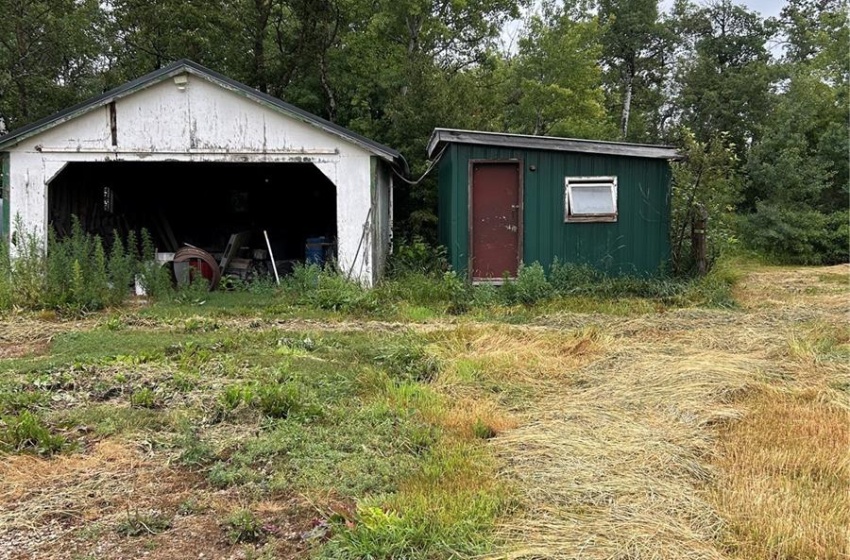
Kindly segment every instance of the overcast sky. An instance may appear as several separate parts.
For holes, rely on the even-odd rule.
[[[764,17],[774,17],[779,15],[781,9],[785,4],[785,2],[777,0],[745,0],[739,3],[741,3],[746,6],[751,10],[759,12]]]
[[[782,8],[786,4],[786,0],[733,0],[733,2],[744,5],[747,9],[760,13],[763,18],[774,17],[778,16]],[[505,48],[512,52],[516,51],[516,42],[518,38],[518,34],[522,27],[522,21],[514,21],[508,23],[503,27],[501,39]],[[659,9],[666,12],[673,3],[673,0],[660,0]],[[777,43],[769,47],[774,53],[774,55],[780,55],[781,49]],[[704,0],[696,0],[696,4],[704,4]]]
[[[782,8],[785,4],[785,0],[736,0],[735,3],[744,5],[750,10],[758,12],[765,18],[778,16]],[[661,8],[665,10],[673,4],[672,0],[661,0]],[[698,4],[702,2],[697,0]]]

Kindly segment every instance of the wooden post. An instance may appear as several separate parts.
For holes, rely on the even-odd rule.
[[[708,217],[708,213],[704,205],[700,204],[695,207],[691,226],[692,242],[692,254],[697,267],[697,271],[700,276],[704,275],[708,272],[707,252],[706,233]]]

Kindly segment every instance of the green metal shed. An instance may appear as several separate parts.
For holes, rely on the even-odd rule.
[[[671,161],[680,157],[673,147],[459,130],[438,128],[432,134],[428,147],[429,158],[439,161],[439,234],[441,243],[446,246],[452,267],[476,282],[499,282],[504,276],[515,277],[520,263],[540,263],[548,269],[554,261],[587,264],[612,275],[653,275],[664,271],[670,257],[669,233]]]

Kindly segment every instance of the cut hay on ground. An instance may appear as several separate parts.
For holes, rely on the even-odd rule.
[[[144,455],[129,445],[103,441],[85,454],[60,455],[49,459],[28,455],[6,456],[0,466],[0,478],[3,482],[0,492],[0,526],[5,530],[31,530],[51,519],[64,519],[72,523],[107,516],[112,513],[125,511],[128,506],[144,507],[146,498],[152,494],[170,494],[176,478],[166,463],[146,460]]]
[[[757,295],[744,297],[748,310],[686,310],[628,319],[568,314],[542,319],[538,324],[562,330],[565,338],[574,337],[572,329],[592,327],[602,332],[592,364],[576,367],[576,361],[547,362],[547,386],[535,384],[541,390],[534,406],[524,412],[520,427],[492,441],[505,466],[503,474],[523,488],[521,516],[505,521],[500,528],[501,550],[488,558],[517,559],[716,559],[734,557],[741,544],[742,514],[758,520],[757,546],[744,549],[765,557],[789,551],[796,558],[848,558],[840,551],[848,513],[835,513],[848,500],[805,493],[806,480],[777,489],[778,474],[763,470],[759,477],[739,485],[729,484],[730,477],[747,476],[731,468],[749,462],[760,449],[739,444],[717,447],[721,437],[740,438],[735,429],[745,417],[750,424],[762,425],[762,395],[773,392],[774,399],[806,394],[832,412],[818,414],[828,437],[815,446],[823,461],[805,461],[805,466],[779,462],[799,471],[823,469],[822,474],[847,487],[850,480],[845,454],[848,444],[847,359],[815,359],[812,352],[795,352],[794,341],[804,337],[809,348],[835,347],[846,353],[846,337],[811,324],[844,325],[850,302],[846,291],[809,289],[807,299],[789,285],[796,281],[817,282],[817,274],[794,274],[782,297],[772,294],[767,303]],[[807,504],[815,509],[804,522],[809,529],[795,530],[793,513]],[[774,446],[785,449],[781,427],[767,420],[765,426]],[[756,278],[754,284],[766,293],[769,279]],[[778,495],[789,504],[783,510],[772,496]],[[747,486],[754,495],[736,494]],[[783,549],[783,539],[794,546]]]
[[[506,473],[525,487],[527,510],[522,519],[505,524],[501,531],[505,541],[527,543],[529,548],[505,551],[505,558],[723,558],[715,546],[723,521],[696,489],[709,483],[714,475],[706,459],[712,448],[711,427],[740,415],[730,404],[735,396],[747,390],[762,363],[744,358],[728,364],[711,352],[666,357],[629,349],[578,371],[584,386],[566,388],[556,397],[557,389],[532,412],[536,420],[493,442],[507,466]]]

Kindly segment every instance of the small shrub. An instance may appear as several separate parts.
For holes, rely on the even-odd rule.
[[[0,310],[10,309],[14,304],[13,293],[12,267],[10,257],[9,247],[4,236],[0,236]]]
[[[755,213],[745,217],[741,221],[742,237],[750,248],[767,255],[781,263],[810,265],[833,264],[848,262],[848,237],[850,237],[850,220],[846,209],[829,214],[803,208],[794,207],[788,208],[778,205],[759,202]]]
[[[49,405],[50,398],[49,394],[41,391],[25,390],[16,390],[4,389],[0,391],[0,413],[15,414],[27,410],[32,410]]]
[[[348,312],[373,312],[379,308],[376,292],[367,289],[357,282],[346,277],[330,268],[322,269],[315,265],[297,266],[287,283],[287,288],[291,291],[295,291],[298,303],[304,305],[324,310]]]
[[[248,404],[253,401],[254,395],[252,387],[243,385],[230,385],[225,388],[219,396],[219,405],[223,408],[225,412],[233,411],[243,403]]]
[[[242,465],[234,466],[222,461],[218,461],[212,466],[207,474],[207,478],[212,485],[218,488],[224,488],[239,485],[243,485],[259,481],[260,477],[257,472],[249,467]]]
[[[384,350],[384,352],[375,357],[375,362],[384,367],[390,375],[397,379],[421,382],[429,382],[435,379],[440,369],[440,364],[438,358],[426,350],[421,344],[413,342],[402,342]]]
[[[198,499],[194,497],[189,497],[178,505],[176,513],[181,516],[187,516],[199,513],[207,509],[204,505],[200,503]]]
[[[154,300],[167,300],[174,296],[175,291],[172,279],[172,274],[169,268],[165,266],[161,266],[155,262],[144,262],[139,265],[139,272],[138,276],[141,286],[148,297]]]
[[[728,261],[720,259],[706,276],[694,280],[688,285],[685,297],[690,303],[712,307],[732,308],[737,305],[733,293],[733,287],[741,276]]]
[[[241,406],[245,406],[257,409],[266,417],[286,419],[293,414],[305,414],[309,416],[315,416],[321,413],[320,408],[312,404],[299,383],[292,381],[269,380],[262,382],[257,382],[246,385],[233,385],[226,388],[219,396],[219,405],[225,415]]]
[[[178,279],[177,288],[171,295],[176,303],[185,304],[193,304],[204,305],[209,297],[210,287],[209,280],[199,274],[194,273],[194,269],[189,268],[190,279]],[[159,270],[168,272],[166,268],[154,264]]]
[[[182,432],[176,443],[182,448],[178,461],[183,465],[190,467],[202,467],[213,463],[216,457],[215,451],[211,445],[203,440],[195,429],[187,425],[182,427]]]
[[[130,397],[130,405],[136,408],[144,408],[151,409],[159,407],[159,403],[158,395],[151,389],[147,387],[143,387],[133,392]]]
[[[243,543],[251,543],[260,541],[264,535],[262,523],[258,517],[252,512],[246,509],[239,509],[230,514],[226,521],[227,534],[230,542],[234,544]]]
[[[181,372],[177,372],[173,376],[169,383],[170,387],[180,392],[185,393],[195,389],[198,383],[198,380],[196,376]]]
[[[271,383],[257,384],[254,389],[256,406],[261,410],[264,415],[273,418],[286,418],[291,414],[301,410],[303,397],[299,386],[291,381],[283,384]]]
[[[29,411],[24,411],[17,415],[6,416],[2,418],[2,427],[0,427],[0,447],[17,452],[29,450],[42,455],[52,455],[62,450],[67,444],[67,439],[60,435],[54,435],[38,416]]]
[[[553,290],[562,295],[577,293],[584,291],[598,283],[602,278],[601,272],[588,265],[572,263],[562,263],[556,258],[550,269],[549,279],[552,286]]]
[[[551,285],[547,279],[545,271],[539,263],[536,262],[531,265],[522,265],[521,264],[516,281],[507,281],[503,287],[504,296],[509,303],[518,303],[529,306],[551,297],[554,293]]]
[[[483,307],[485,308],[494,306],[502,302],[502,295],[497,287],[491,284],[483,284],[472,288],[472,295],[473,301],[472,305],[475,307]]]
[[[12,306],[18,306],[30,309],[42,309],[46,285],[46,257],[42,240],[35,231],[27,232],[21,217],[17,215],[14,228],[17,237],[16,256],[14,260],[4,259],[8,267],[6,273],[10,279],[11,293],[10,302]],[[3,249],[8,252],[8,246]]]
[[[442,285],[448,297],[449,302],[448,313],[457,315],[465,313],[470,310],[473,300],[471,285],[459,278],[454,271],[443,273],[442,280]]]
[[[172,526],[171,520],[161,514],[154,512],[143,514],[134,511],[132,513],[128,511],[126,517],[117,525],[116,532],[123,537],[135,537],[145,535],[155,535],[167,530]]]
[[[484,422],[478,417],[472,427],[472,432],[475,437],[481,439],[491,439],[497,435],[495,430],[491,426]]]
[[[137,267],[137,263],[132,254],[125,251],[124,244],[117,231],[113,231],[113,240],[108,263],[109,281],[110,285],[109,290],[109,303],[113,305],[121,304],[127,297],[134,279]]]
[[[146,228],[141,230],[141,242],[142,248],[141,261],[138,267],[140,282],[148,297],[155,300],[166,300],[174,296],[174,287],[171,269],[165,266],[160,266],[156,261],[156,251],[152,236]]]
[[[50,309],[73,314],[77,314],[102,309],[106,305],[120,305],[129,294],[128,287],[137,266],[135,252],[128,249],[135,241],[134,236],[128,236],[127,251],[116,233],[108,258],[101,237],[84,232],[78,218],[72,217],[71,235],[59,240],[53,231],[48,232],[45,251],[45,239],[35,231],[27,232],[22,221],[18,216],[15,226],[17,240],[15,246],[16,258],[9,259],[9,247],[3,242],[0,246],[0,309],[16,306],[28,309]]]
[[[427,243],[420,237],[415,237],[410,241],[397,243],[394,247],[388,263],[388,271],[393,276],[399,277],[411,274],[420,274],[437,276],[448,270],[447,251],[445,247],[435,247]]]
[[[202,317],[188,317],[183,323],[183,330],[188,333],[211,332],[218,330],[220,326],[217,321]],[[204,287],[203,295],[207,293],[207,288]],[[180,292],[182,294],[187,292]]]

